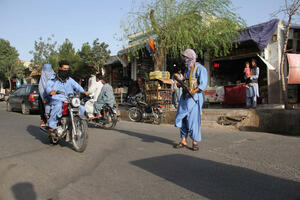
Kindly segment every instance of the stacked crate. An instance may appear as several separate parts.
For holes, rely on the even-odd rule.
[[[172,93],[170,88],[171,87],[166,84],[163,84],[161,81],[157,80],[146,81],[146,101],[148,104],[157,103],[161,105],[164,105],[164,109],[166,110],[170,110],[172,103]]]

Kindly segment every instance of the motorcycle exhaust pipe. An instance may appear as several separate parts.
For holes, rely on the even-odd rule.
[[[50,131],[45,127],[40,127],[40,130],[44,133],[48,135],[50,135]]]

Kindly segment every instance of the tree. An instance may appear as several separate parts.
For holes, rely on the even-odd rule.
[[[57,52],[56,48],[57,42],[55,41],[53,41],[54,35],[51,35],[51,37],[48,37],[46,41],[41,37],[36,41],[34,43],[34,50],[31,50],[29,53],[33,55],[33,59],[31,60],[34,64],[31,67],[38,70],[39,71],[41,71],[42,67],[45,63],[49,63],[53,66],[57,65]]]
[[[288,20],[285,31],[284,36],[285,34],[284,44],[281,57],[280,66],[280,72],[282,91],[282,99],[285,106],[285,110],[289,108],[288,103],[287,90],[287,86],[284,71],[284,65],[287,51],[287,47],[289,34],[290,28],[292,21],[293,16],[295,15],[299,15],[299,12],[298,12],[300,5],[300,0],[285,0],[285,5],[280,8],[279,10],[272,14],[275,16],[279,14],[280,13],[284,13],[287,17],[288,15]]]
[[[82,45],[81,50],[76,53],[80,56],[80,61],[79,66],[76,71],[77,74],[81,74],[85,75],[84,78],[87,78],[92,74],[96,73],[96,69],[93,67],[92,56],[93,58],[93,53],[92,48],[88,42]]]
[[[124,38],[128,39],[130,35],[140,33],[143,38],[139,43],[143,43],[151,39],[155,40],[155,51],[153,55],[154,69],[159,71],[162,67],[167,52],[172,57],[177,57],[187,48],[193,48],[199,54],[203,56],[205,52],[212,56],[219,56],[226,55],[232,47],[232,40],[237,37],[240,29],[244,23],[242,19],[233,12],[232,5],[230,0],[148,0],[140,6],[137,6],[138,10],[133,10],[128,16],[128,23],[124,25]]]
[[[75,72],[77,67],[78,69],[78,66],[80,59],[79,55],[77,54],[76,53],[72,43],[71,43],[69,39],[65,39],[64,43],[59,47],[58,52],[58,56],[59,60],[66,60],[70,63],[71,67],[71,71]],[[80,78],[78,74],[76,77],[79,78]],[[73,74],[74,76],[74,73]]]
[[[11,80],[14,76],[20,78],[24,76],[24,68],[23,64],[19,61],[18,57],[19,55],[16,49],[10,45],[9,41],[2,39],[0,39],[0,73],[2,77],[9,80],[10,88],[11,91],[12,83],[11,85]]]
[[[89,43],[84,43],[79,54],[79,55],[81,59],[87,66],[92,67],[93,67],[96,72],[100,72],[101,68],[103,68],[105,63],[108,59],[110,56],[111,51],[106,48],[108,48],[108,44],[104,43],[105,42],[100,43],[98,38],[93,41],[93,45],[91,47]]]
[[[100,72],[101,68],[103,68],[105,63],[108,59],[110,56],[111,51],[107,49],[109,45],[103,42],[100,43],[98,38],[93,41],[92,52],[92,56],[90,62],[90,63],[94,68],[97,72]]]

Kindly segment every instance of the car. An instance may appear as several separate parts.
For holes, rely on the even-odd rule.
[[[22,114],[28,115],[29,114],[34,111],[38,111],[40,110],[39,105],[39,97],[38,84],[25,84],[27,85],[23,85],[10,94],[7,100],[7,111],[12,112],[10,111],[17,110],[21,110]]]

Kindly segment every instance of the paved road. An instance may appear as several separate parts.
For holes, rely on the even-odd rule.
[[[95,128],[89,128],[89,142],[85,153],[76,153],[69,144],[65,143],[55,146],[49,145],[47,136],[39,132],[39,115],[23,115],[17,112],[6,113],[3,101],[0,106],[0,200],[21,199],[52,199],[81,200],[92,199],[111,200],[172,199],[227,199],[231,200],[240,199],[300,199],[300,138],[256,132],[236,132],[227,130],[203,129],[203,140],[197,153],[186,149],[173,149],[172,145],[178,141],[178,130],[170,125],[163,125],[157,126],[149,124],[135,123],[122,121],[117,125],[116,130],[107,131]]]

